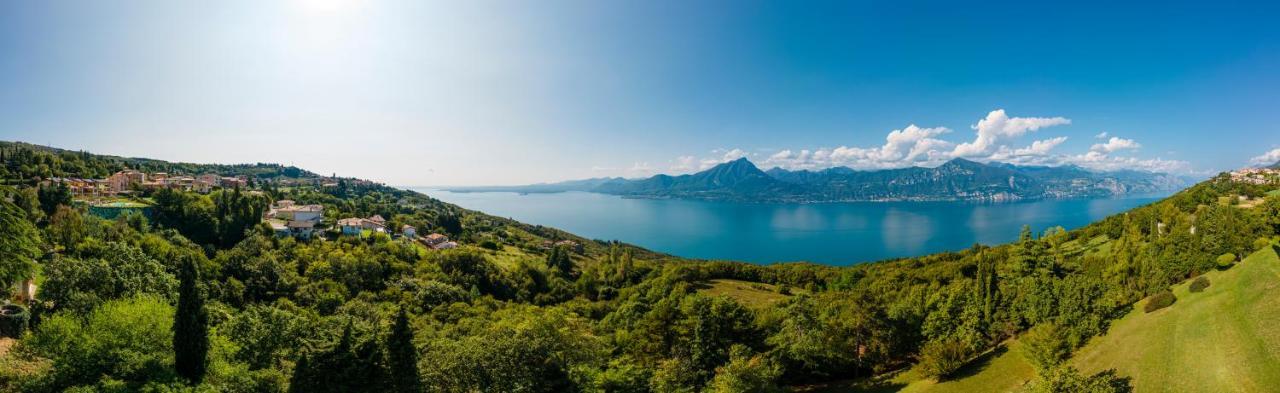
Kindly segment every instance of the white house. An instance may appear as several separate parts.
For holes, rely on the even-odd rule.
[[[375,230],[383,230],[386,225],[386,220],[382,216],[378,215],[374,215],[364,220],[364,225],[366,229]]]
[[[308,239],[310,238],[313,232],[316,221],[312,221],[308,220],[304,221],[296,220],[287,222],[287,228],[289,229],[290,233],[301,238]]]
[[[406,224],[401,227],[401,234],[406,237],[411,238],[416,237],[416,228],[412,226]]]
[[[340,228],[342,235],[353,236],[359,236],[362,232],[364,228],[364,220],[360,218],[345,218],[338,221],[338,225]]]

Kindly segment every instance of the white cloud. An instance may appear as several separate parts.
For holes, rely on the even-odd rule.
[[[1036,131],[1042,128],[1070,124],[1072,120],[1061,117],[1044,118],[1040,117],[1016,117],[1010,118],[1002,108],[991,112],[983,119],[971,127],[976,130],[977,136],[974,141],[957,145],[951,155],[957,157],[978,157],[987,156],[999,149],[1001,141],[1021,136],[1030,131]]]
[[[629,177],[648,176],[656,174],[658,170],[654,167],[648,162],[635,162],[626,172]]]
[[[673,161],[669,168],[672,173],[683,173],[692,171],[696,169],[696,165],[697,159],[693,156],[687,156],[679,156]]]
[[[846,146],[805,149],[784,149],[767,156],[762,153],[749,153],[741,149],[715,149],[706,159],[683,155],[672,162],[671,169],[674,173],[685,173],[708,168],[717,164],[742,157],[755,158],[759,155],[764,159],[756,163],[763,168],[779,167],[790,170],[817,170],[841,166],[861,170],[872,170],[915,166],[930,167],[958,157],[987,162],[994,161],[1023,165],[1037,165],[1054,166],[1072,164],[1095,170],[1109,171],[1128,169],[1170,173],[1192,173],[1189,162],[1159,158],[1147,159],[1115,155],[1120,152],[1139,149],[1142,145],[1135,140],[1113,137],[1105,131],[1094,136],[1099,139],[1108,138],[1104,143],[1093,144],[1087,152],[1077,154],[1056,152],[1069,138],[1065,136],[1057,136],[1033,141],[1028,145],[1019,147],[1011,146],[1011,142],[1028,133],[1049,127],[1070,124],[1072,120],[1062,117],[1009,117],[1004,110],[994,110],[972,126],[976,134],[975,140],[958,144],[940,138],[952,131],[945,127],[921,127],[914,124],[888,132],[882,145],[866,147]],[[1280,161],[1280,148],[1268,153],[1268,158],[1255,158],[1256,161]]]
[[[1257,165],[1269,165],[1274,164],[1280,161],[1280,147],[1269,151],[1261,155],[1254,157],[1250,160],[1251,163]]]
[[[718,157],[702,159],[699,163],[699,170],[703,170],[708,169],[716,165],[752,155],[741,149],[735,148],[730,150],[720,149],[713,150],[713,153],[724,152]]]
[[[1106,139],[1109,135],[1109,133],[1104,131],[1094,136],[1095,139]]]
[[[1142,145],[1131,139],[1127,139],[1116,137],[1112,137],[1105,143],[1095,144],[1090,148],[1091,152],[1107,153],[1111,153],[1122,150],[1133,149],[1138,149]]]
[[[846,166],[861,169],[874,169],[921,165],[939,162],[947,158],[947,151],[954,145],[950,142],[934,138],[951,131],[944,127],[925,128],[912,124],[902,129],[893,130],[887,135],[883,146],[866,148],[843,146],[835,148],[822,148],[814,150],[782,150],[767,158],[764,162],[765,166],[777,166],[789,169],[819,169],[837,166]]]
[[[1066,136],[1034,141],[1030,146],[1015,150],[1014,153],[1015,156],[1041,156],[1046,155],[1053,149],[1067,140]]]
[[[1130,170],[1137,170],[1166,173],[1192,173],[1190,162],[1178,160],[1168,160],[1160,158],[1146,159],[1141,159],[1134,157],[1116,157],[1100,151],[1090,151],[1083,154],[1063,157],[1063,162],[1078,165],[1085,168],[1103,171]]]

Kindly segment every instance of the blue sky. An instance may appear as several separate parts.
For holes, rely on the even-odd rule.
[[[862,169],[933,164],[951,158],[1207,173],[1280,157],[1280,30],[1273,21],[1280,11],[1274,3],[1199,2],[1154,5],[1074,2],[1069,5],[1032,5],[1021,2],[781,2],[719,1],[377,2],[292,0],[275,2],[10,2],[0,6],[0,138],[113,154],[199,162],[283,162],[322,172],[370,178],[401,185],[514,184],[590,177],[690,171],[744,155],[763,167],[814,168],[844,165]]]

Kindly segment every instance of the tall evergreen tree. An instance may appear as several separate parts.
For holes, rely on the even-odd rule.
[[[289,386],[288,393],[308,393],[315,390],[314,382],[311,377],[310,372],[310,368],[307,356],[304,353],[295,365]]]
[[[421,378],[417,368],[418,358],[417,351],[413,341],[413,332],[406,312],[402,307],[393,324],[387,343],[388,370],[390,375],[390,391],[400,393],[417,393],[423,390]]]
[[[195,383],[199,383],[203,378],[207,368],[207,354],[209,349],[208,328],[208,317],[203,296],[198,285],[199,274],[196,265],[195,257],[186,255],[183,259],[179,274],[180,282],[178,304],[173,325],[174,335],[173,344],[175,356],[175,368],[178,374]]]
[[[547,266],[551,268],[559,271],[561,275],[567,277],[571,275],[573,268],[573,264],[567,247],[563,246],[554,246],[548,254],[546,262]]]
[[[0,197],[0,288],[8,288],[15,283],[32,277],[36,267],[36,260],[40,255],[40,241],[39,232],[27,218],[27,214],[18,206]]]

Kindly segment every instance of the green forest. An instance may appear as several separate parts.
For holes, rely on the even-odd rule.
[[[0,392],[780,392],[874,378],[909,367],[942,382],[979,356],[1014,338],[1037,377],[1023,389],[1034,392],[1130,392],[1133,380],[1112,370],[1081,372],[1066,360],[1135,307],[1179,307],[1170,287],[1210,272],[1226,270],[1257,250],[1274,247],[1280,230],[1280,197],[1271,186],[1238,183],[1221,174],[1158,202],[1073,230],[1024,228],[1016,243],[974,246],[961,251],[838,267],[801,263],[763,265],[684,259],[609,240],[585,239],[566,232],[466,210],[417,193],[353,179],[332,178],[335,188],[282,180],[323,177],[297,168],[271,164],[205,165],[105,156],[16,143],[0,143],[0,289],[34,277],[39,289],[36,301],[7,307],[0,326]],[[165,189],[134,196],[152,205],[151,212],[105,219],[93,215],[65,189],[41,180],[57,177],[100,178],[122,169],[249,176],[250,186],[202,194]],[[462,246],[438,251],[387,234],[342,238],[331,231],[310,241],[278,236],[260,218],[273,200],[324,205],[327,225],[343,217],[381,215],[396,227],[405,224],[448,235]],[[744,282],[764,300],[714,291],[716,282]],[[566,239],[581,247],[547,246]]]

